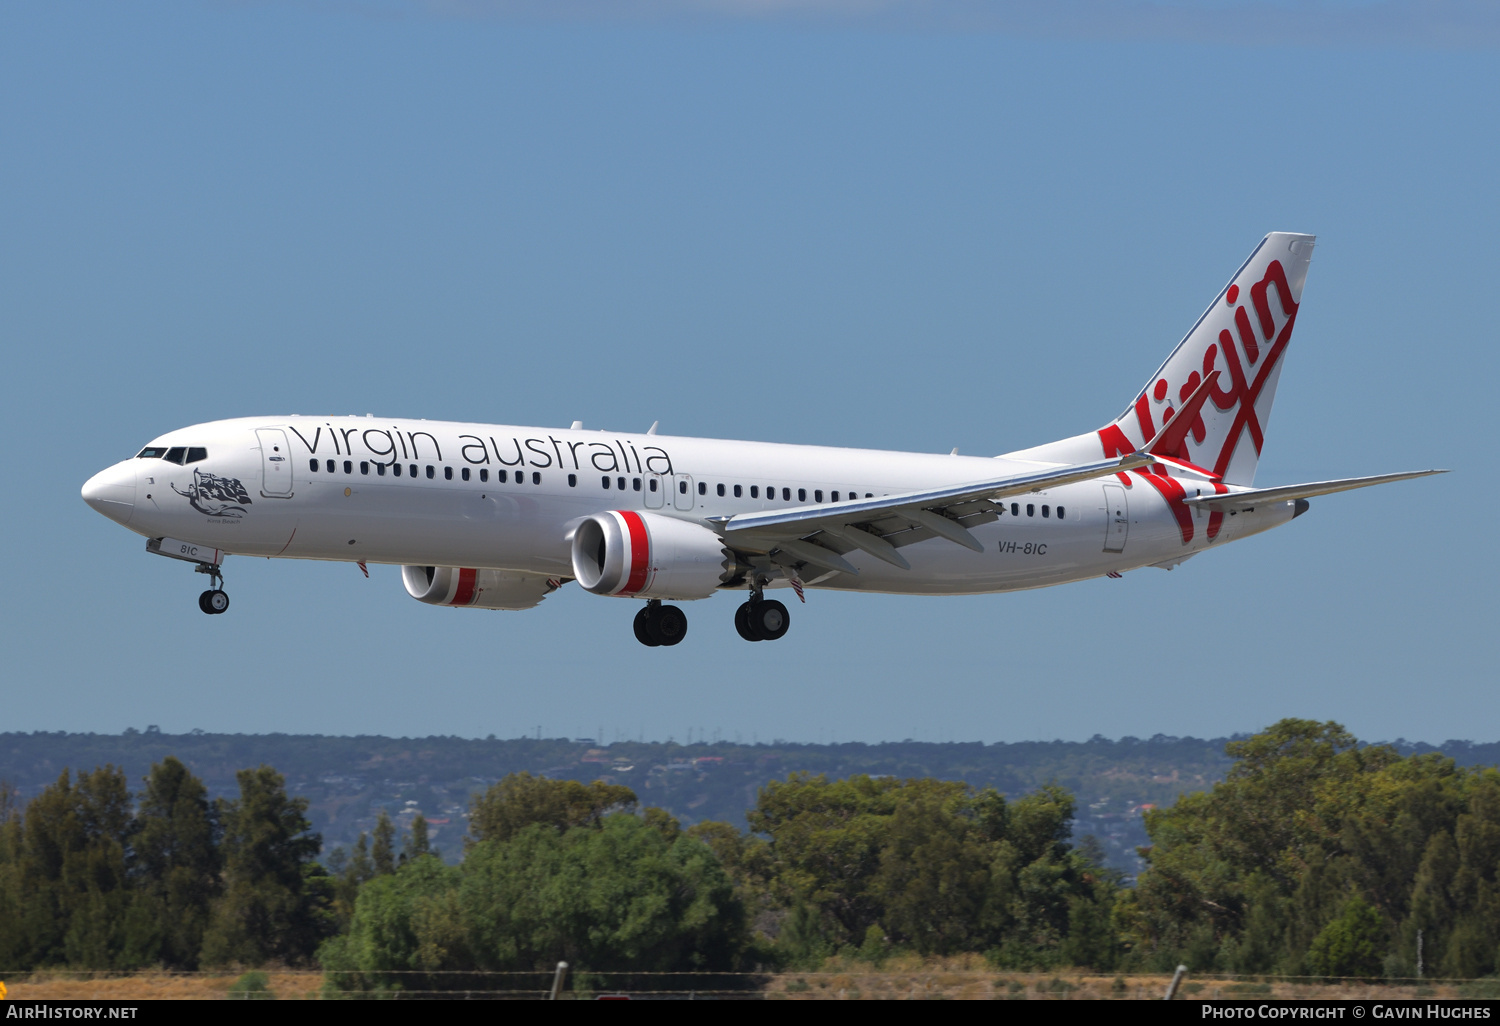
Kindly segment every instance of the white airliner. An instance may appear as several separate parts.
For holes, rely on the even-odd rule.
[[[636,637],[647,646],[676,645],[686,635],[686,616],[664,600],[704,599],[723,589],[748,595],[734,616],[746,641],[778,640],[790,626],[787,608],[763,592],[786,587],[914,594],[982,593],[1034,588],[1154,566],[1168,569],[1202,551],[1278,526],[1307,511],[1309,497],[1438,472],[1432,470],[1264,488],[1252,484],[1315,240],[1306,234],[1268,234],[1121,415],[1099,430],[990,458],[758,443],[593,430],[349,417],[270,416],[225,420],[172,431],[87,481],[81,493],[90,507],[147,538],[147,551],[195,563],[213,585],[198,602],[207,614],[226,611],[221,565],[227,554],[401,565],[408,594],[430,604],[509,610],[529,609],[570,579],[591,593],[645,601],[634,620]]]

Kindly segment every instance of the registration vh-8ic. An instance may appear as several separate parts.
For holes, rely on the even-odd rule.
[[[645,646],[674,646],[686,637],[687,616],[673,603],[737,591],[736,629],[748,641],[779,640],[789,629],[789,610],[766,591],[822,589],[925,595],[985,593],[1042,587],[1154,566],[1169,568],[1205,550],[1276,527],[1304,513],[1314,496],[1436,473],[1429,470],[1271,487],[1253,486],[1278,381],[1301,302],[1315,237],[1277,232],[1267,235],[1120,416],[1097,430],[990,458],[676,437],[643,433],[377,418],[272,416],[223,420],[171,431],[87,481],[81,495],[96,511],[147,538],[147,551],[187,561],[211,579],[198,604],[208,614],[228,609],[221,568],[228,555],[399,564],[407,593],[425,603],[482,609],[525,610],[572,580],[589,594],[638,600],[634,633]]]

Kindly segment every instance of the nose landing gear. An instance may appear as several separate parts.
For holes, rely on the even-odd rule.
[[[210,575],[211,588],[201,593],[198,602],[200,610],[206,614],[213,615],[224,613],[229,606],[229,598],[222,588],[223,579],[220,564],[199,563],[194,572]]]
[[[633,626],[636,639],[648,647],[673,646],[681,642],[687,633],[687,618],[679,607],[661,604],[660,600],[651,600],[636,615]]]

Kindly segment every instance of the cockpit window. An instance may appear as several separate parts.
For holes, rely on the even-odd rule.
[[[148,446],[139,453],[137,458],[144,458],[159,459],[164,457],[167,451],[166,447]]]
[[[163,458],[167,461],[179,465],[183,464],[186,451],[185,447],[173,447],[168,449]]]
[[[206,448],[200,447],[190,447],[187,451],[186,462],[189,464],[201,461],[207,459],[207,452]]]

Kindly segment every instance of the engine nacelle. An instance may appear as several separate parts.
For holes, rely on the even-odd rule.
[[[655,514],[630,511],[606,511],[585,517],[574,533],[571,554],[574,575],[584,589],[595,594],[638,598],[690,600],[708,597],[737,572],[736,562],[719,537],[705,526]]]
[[[539,575],[487,569],[421,566],[402,566],[403,585],[411,596],[425,603],[461,607],[519,610],[534,607],[548,594],[559,587],[561,582]]]

